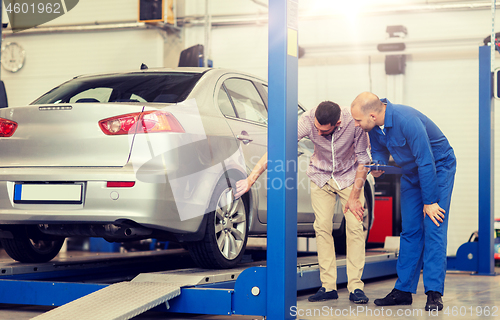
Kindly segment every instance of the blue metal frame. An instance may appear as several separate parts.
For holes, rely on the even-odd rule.
[[[267,281],[268,272],[266,267],[252,267],[243,271],[236,280],[200,285],[181,289],[181,295],[168,301],[168,306],[164,304],[153,309],[154,311],[165,312],[216,315],[242,315],[267,316],[267,300],[269,296],[268,292]],[[98,284],[44,281],[23,280],[0,280],[0,303],[11,304],[29,305],[60,306],[104,288],[109,284]],[[366,263],[362,279],[367,279],[396,274],[397,258],[389,255],[382,260]],[[294,276],[297,282],[297,290],[306,290],[321,286],[318,267],[303,267]],[[338,266],[338,283],[347,283],[345,266]],[[251,289],[255,287],[259,289],[257,293],[253,294]],[[272,307],[278,308],[275,302]],[[289,313],[290,309],[284,310]]]
[[[491,49],[487,46],[483,46],[479,48],[479,150],[479,202],[478,259],[478,265],[477,274],[484,275],[494,275],[494,242],[493,238],[494,226],[494,125],[493,127],[494,115],[491,63]]]
[[[267,246],[267,319],[292,319],[289,308],[296,305],[296,297],[297,287],[296,283],[297,247],[297,209],[296,166],[285,165],[297,160],[298,80],[298,57],[292,55],[298,47],[297,38],[292,36],[297,34],[297,22],[298,18],[296,9],[298,5],[297,0],[274,0],[269,2],[269,47],[268,68],[269,90],[268,165],[268,221]],[[294,40],[296,43],[287,43]]]
[[[491,47],[482,45],[479,49],[479,186],[479,217],[478,242],[472,242],[464,243],[457,251],[456,257],[448,257],[448,270],[472,271],[478,275],[496,275],[494,269],[494,241],[493,237],[494,227],[494,128],[493,124],[494,120],[493,81],[491,69]]]
[[[14,280],[0,280],[0,303],[5,304],[19,304],[30,305],[53,306],[59,306],[68,303],[98,290],[105,288],[108,285],[102,284],[70,283]]]

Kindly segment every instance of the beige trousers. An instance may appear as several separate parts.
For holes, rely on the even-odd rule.
[[[323,286],[328,291],[337,290],[337,270],[333,236],[332,235],[334,210],[336,203],[336,194],[338,194],[343,208],[344,208],[354,185],[341,190],[340,191],[333,179],[330,179],[323,188],[319,188],[315,183],[311,182],[311,197],[312,205],[315,215],[314,227],[316,235],[319,267],[320,267],[320,278]],[[350,210],[345,214],[347,250],[346,265],[349,292],[359,289],[363,290],[364,284],[361,279],[365,262],[365,241],[362,222],[358,221]],[[363,189],[360,195],[360,200],[364,206],[365,201]]]

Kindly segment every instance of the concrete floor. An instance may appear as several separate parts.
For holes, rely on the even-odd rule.
[[[335,317],[343,319],[444,319],[452,318],[465,319],[494,318],[500,317],[500,276],[474,276],[469,273],[449,272],[446,277],[445,292],[443,299],[445,309],[437,314],[426,312],[424,308],[426,300],[426,296],[423,291],[423,283],[419,284],[418,293],[413,296],[413,304],[409,306],[378,307],[373,304],[374,299],[383,297],[392,290],[396,278],[392,277],[373,280],[365,283],[365,292],[370,299],[368,305],[355,305],[348,300],[349,293],[344,285],[339,287],[339,299],[334,301],[311,303],[306,299],[317,290],[311,290],[299,292],[297,298],[297,307],[291,310],[291,315],[299,319],[327,319]],[[51,307],[29,306],[10,305],[0,304],[0,320],[19,320],[30,319],[52,309]],[[172,314],[150,311],[134,318],[143,320],[164,319],[177,320],[175,319],[245,320],[262,319],[262,317],[242,316],[215,316],[180,314]],[[99,320],[99,315],[94,318],[88,320]],[[496,268],[496,272],[500,275],[500,268]]]

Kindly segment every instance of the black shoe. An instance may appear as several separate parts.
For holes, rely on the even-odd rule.
[[[436,291],[428,291],[427,293],[426,291],[427,297],[427,301],[425,306],[425,310],[428,311],[432,310],[433,311],[437,309],[440,312],[443,308],[443,302],[441,297],[442,297],[441,293]]]
[[[378,306],[382,306],[403,305],[411,305],[412,303],[412,294],[409,292],[405,292],[394,288],[385,298],[379,299],[374,300],[374,303]]]
[[[326,301],[327,300],[338,299],[338,294],[336,290],[333,290],[326,292],[326,289],[323,287],[321,287],[316,294],[313,295],[308,298],[309,301],[312,302]]]
[[[355,289],[353,293],[350,293],[349,298],[349,300],[357,304],[366,304],[369,300],[369,299],[361,289]]]

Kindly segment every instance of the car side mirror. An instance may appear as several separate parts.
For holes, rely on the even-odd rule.
[[[0,108],[7,108],[8,106],[7,94],[6,91],[5,86],[3,81],[0,81]]]

